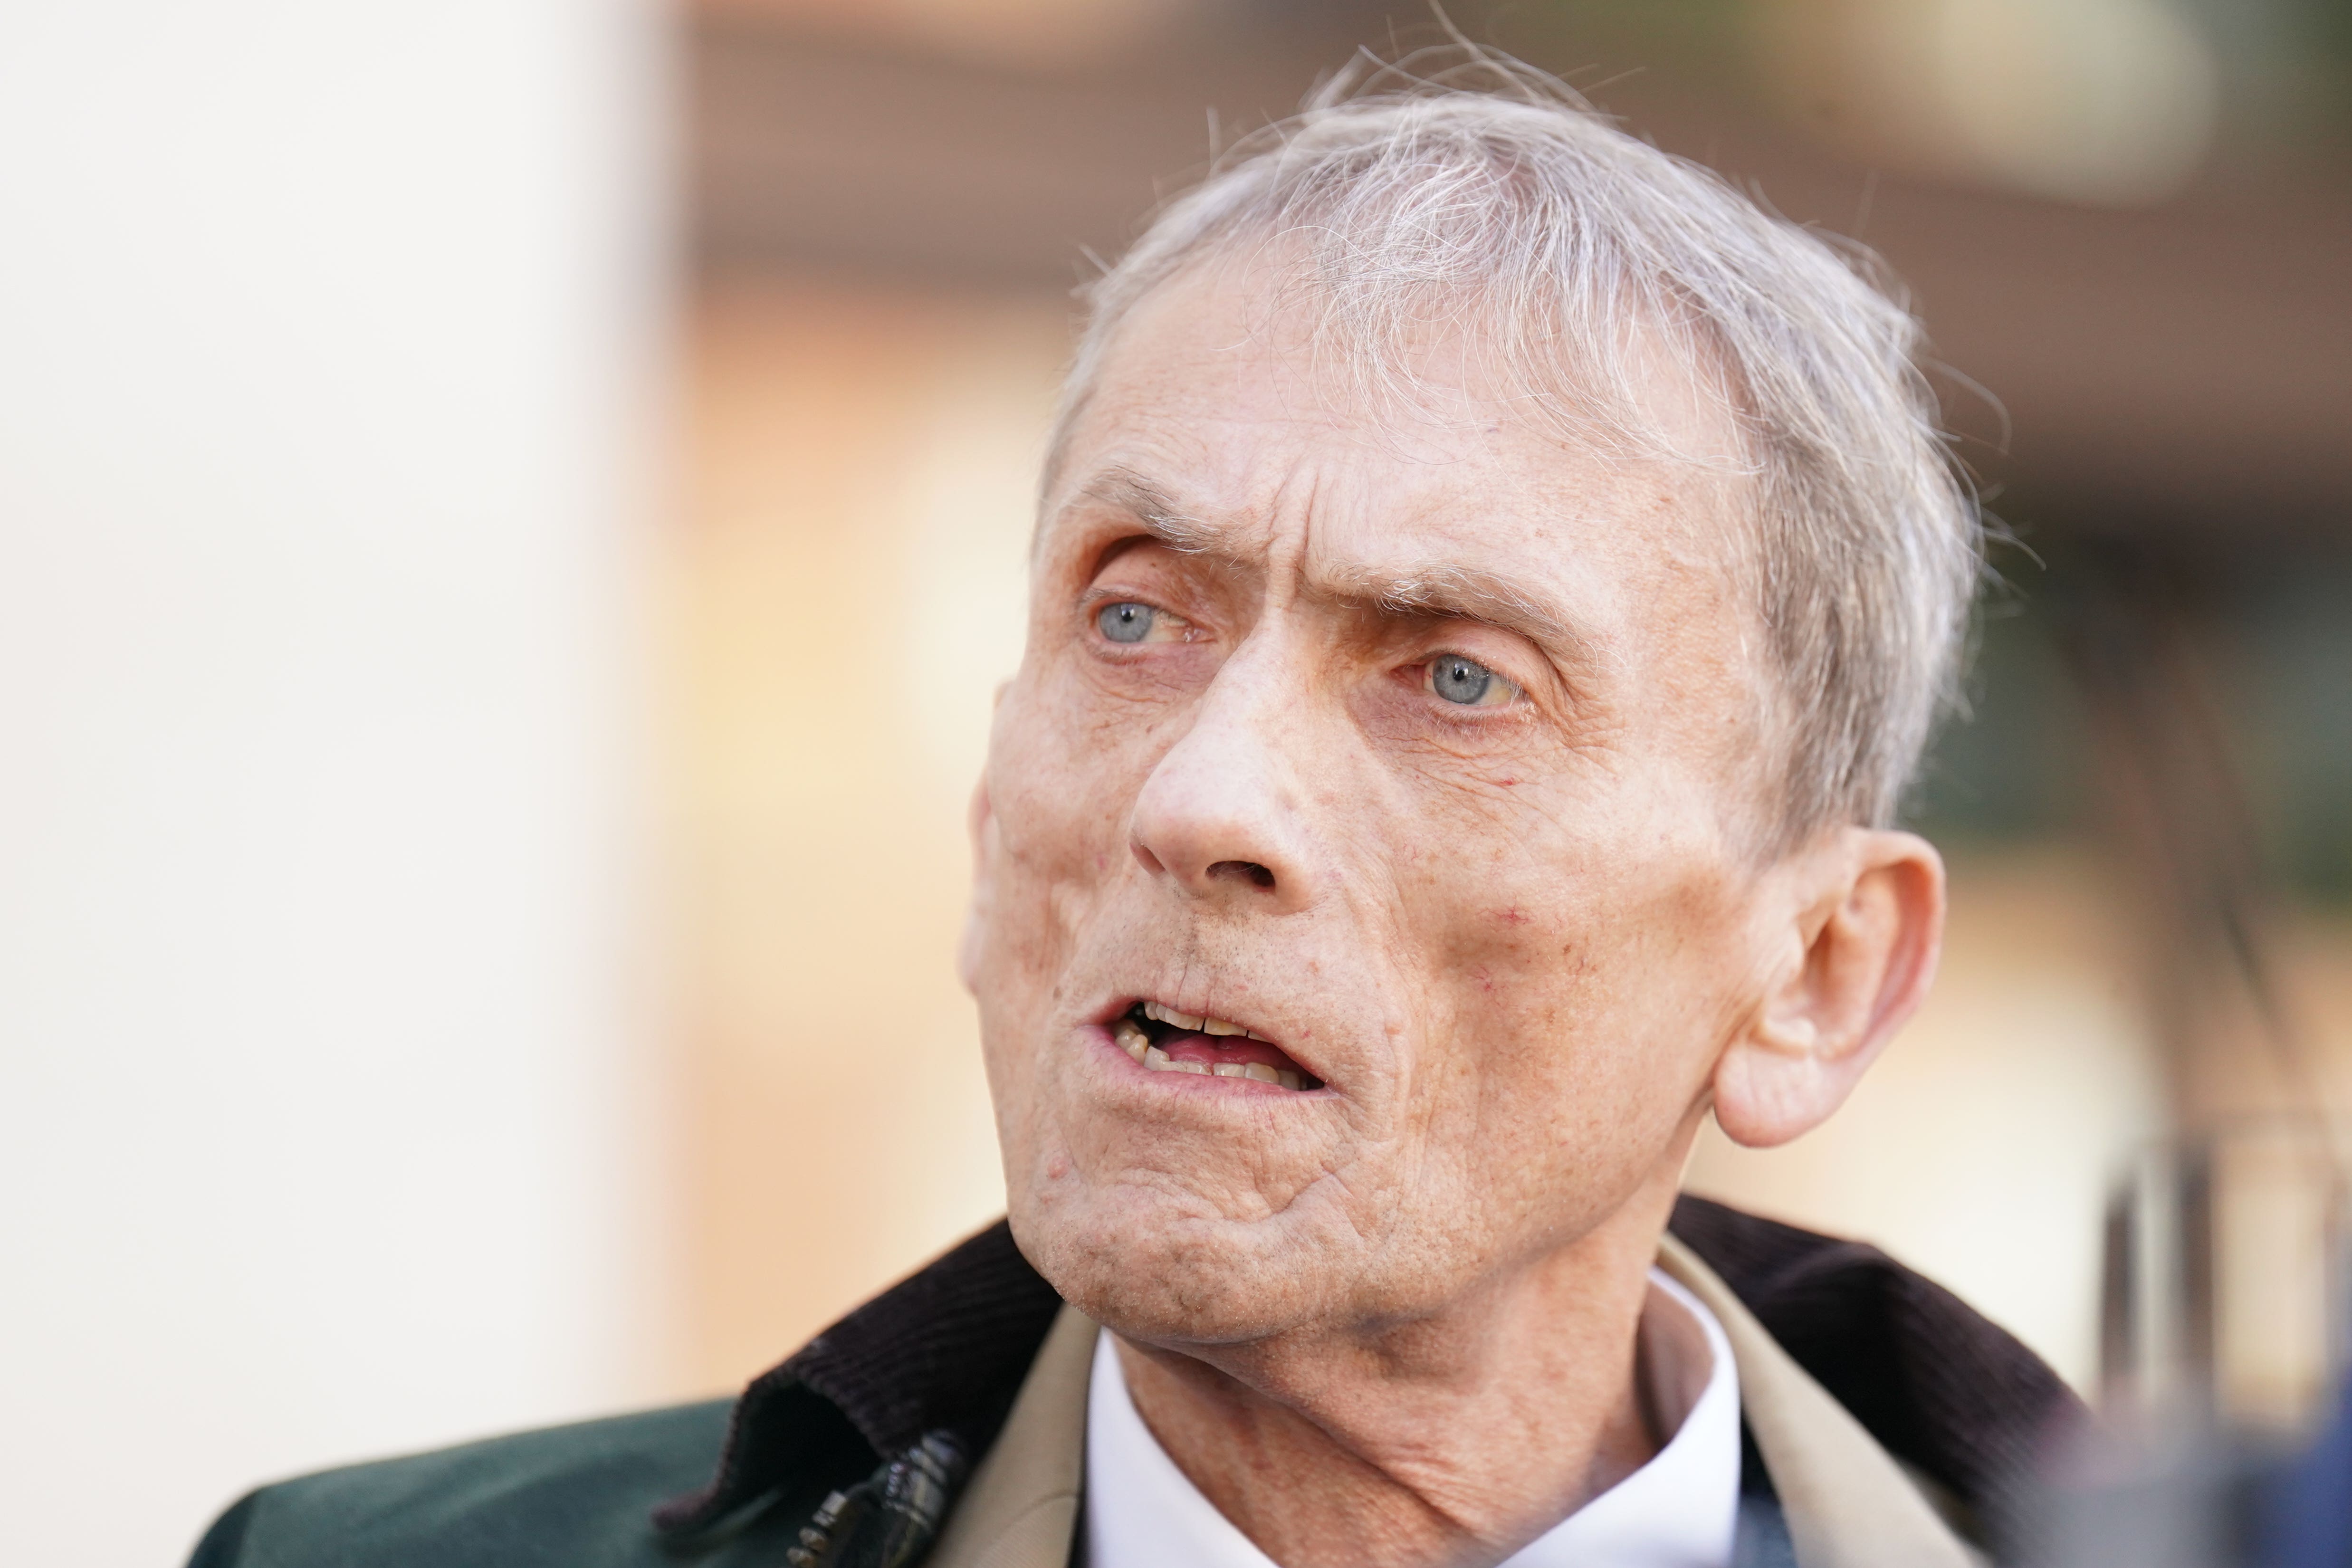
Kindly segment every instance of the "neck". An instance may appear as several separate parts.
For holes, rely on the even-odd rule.
[[[1224,1516],[1284,1568],[1430,1568],[1503,1558],[1652,1458],[1665,1437],[1636,1353],[1649,1271],[1673,1197],[1675,1169],[1578,1241],[1481,1285],[1438,1313],[1399,1327],[1285,1335],[1254,1344],[1173,1349],[1118,1342],[1121,1363],[1138,1411],[1173,1460]]]

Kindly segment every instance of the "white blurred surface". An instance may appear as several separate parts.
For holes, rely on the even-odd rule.
[[[404,5],[128,2],[0,8],[0,1560],[59,1567],[176,1562],[211,1513],[264,1478],[607,1406],[637,1392],[656,1315],[653,1077],[635,1053],[630,931],[631,568],[657,268],[655,20],[626,0],[419,0]]]

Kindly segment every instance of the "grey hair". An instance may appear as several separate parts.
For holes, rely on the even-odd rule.
[[[1681,456],[1645,415],[1633,348],[1638,329],[1660,337],[1736,420],[1756,531],[1750,542],[1761,617],[1774,657],[1784,808],[1773,837],[1785,846],[1834,823],[1890,824],[1941,711],[1955,697],[1983,553],[1983,528],[1973,489],[1939,432],[1937,403],[1920,369],[1921,329],[1871,254],[1772,216],[1711,172],[1620,131],[1562,83],[1516,62],[1473,48],[1467,61],[1432,77],[1381,65],[1343,74],[1291,119],[1242,140],[1215,160],[1202,183],[1167,205],[1125,256],[1082,292],[1088,313],[1056,421],[1047,483],[1120,324],[1146,296],[1182,270],[1254,241],[1297,260],[1286,302],[1309,304],[1317,342],[1366,392],[1410,394],[1409,344],[1440,331],[1460,340],[1512,393],[1608,450]]]

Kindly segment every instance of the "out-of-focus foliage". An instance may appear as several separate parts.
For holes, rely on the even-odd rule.
[[[2271,879],[2309,899],[2352,903],[2352,550],[2316,544],[2223,557],[2205,550],[2152,563],[2136,553],[2131,570],[2136,593],[2155,595],[2185,625],[2196,656],[2197,678],[2178,700],[2196,704],[2227,750],[2238,795]],[[2102,549],[2042,540],[2043,561],[2004,551],[2003,584],[1990,595],[1980,616],[1978,651],[1967,686],[1968,710],[1946,725],[1911,801],[1910,820],[1931,835],[1960,844],[2105,833],[2115,825],[2101,786],[2094,701],[2082,684],[2080,639],[2093,635],[2090,600],[2111,592],[2112,560]]]

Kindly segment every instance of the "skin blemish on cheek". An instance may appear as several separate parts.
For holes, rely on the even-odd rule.
[[[1504,908],[1496,912],[1496,918],[1503,923],[1513,925],[1528,923],[1529,917],[1516,905]]]

